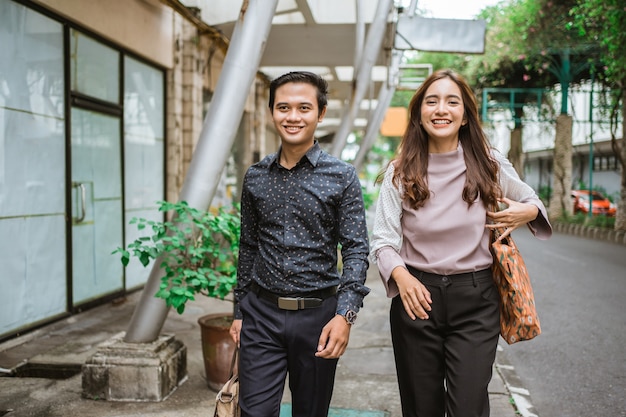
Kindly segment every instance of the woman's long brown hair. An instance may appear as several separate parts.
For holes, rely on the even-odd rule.
[[[466,123],[459,131],[459,140],[462,146],[467,170],[465,184],[462,197],[470,206],[480,197],[485,207],[493,207],[501,193],[498,181],[498,163],[491,155],[489,142],[482,128],[479,120],[477,103],[473,92],[463,77],[449,69],[443,69],[435,72],[424,81],[412,98],[409,107],[409,124],[398,148],[396,158],[393,163],[395,168],[393,181],[397,188],[400,184],[404,191],[403,198],[408,201],[411,207],[415,209],[421,208],[430,197],[430,192],[427,181],[427,173],[429,156],[428,147],[428,135],[420,123],[422,103],[427,90],[434,82],[443,78],[448,78],[457,84],[461,91],[464,108]]]

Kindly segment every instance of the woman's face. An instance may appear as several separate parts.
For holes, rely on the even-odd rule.
[[[427,133],[429,138],[429,147],[431,151],[443,151],[456,149],[458,142],[458,133],[461,127],[467,123],[467,121],[464,116],[464,103],[462,99],[461,91],[457,84],[449,78],[442,78],[432,83],[428,88],[425,94],[421,107],[421,115],[420,122]]]

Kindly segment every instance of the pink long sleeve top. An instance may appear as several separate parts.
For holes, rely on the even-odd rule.
[[[431,195],[423,207],[415,210],[402,200],[402,192],[392,182],[394,167],[391,163],[385,174],[378,199],[371,243],[370,260],[377,265],[389,298],[398,294],[398,289],[391,277],[391,272],[398,266],[410,266],[425,272],[448,275],[482,270],[491,267],[492,257],[489,251],[489,231],[485,226],[487,222],[486,209],[481,203],[469,205],[461,198],[466,176],[466,167],[461,146],[456,151],[429,155],[428,182]],[[537,205],[540,214],[527,226],[538,239],[548,239],[552,233],[545,207],[532,188],[522,181],[508,160],[495,149],[492,154],[500,164],[499,179],[504,197],[520,202]]]

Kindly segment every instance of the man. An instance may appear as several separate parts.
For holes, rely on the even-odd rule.
[[[229,332],[240,347],[239,377],[242,417],[278,417],[287,373],[292,397],[292,417],[327,417],[332,394],[337,361],[347,347],[351,325],[369,290],[364,284],[368,265],[367,257],[369,248],[361,188],[354,167],[324,152],[314,138],[316,127],[325,115],[327,100],[327,82],[318,75],[307,72],[290,72],[271,81],[269,103],[276,129],[281,139],[280,149],[249,168],[244,179],[241,202],[242,221],[237,284],[235,291],[235,319]],[[337,268],[337,245],[341,245],[342,273]]]

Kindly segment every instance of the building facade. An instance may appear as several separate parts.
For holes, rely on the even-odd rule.
[[[0,0],[0,227],[0,280],[4,301],[0,306],[0,340],[116,298],[142,287],[150,271],[135,261],[125,269],[112,251],[139,236],[128,223],[132,217],[154,218],[161,215],[155,208],[159,200],[177,201],[224,59],[229,41],[196,18],[195,14],[177,1],[141,0],[39,0]],[[228,178],[241,176],[233,166],[248,166],[256,157],[278,146],[276,137],[265,133],[266,121],[257,119],[265,114],[267,81],[259,74],[248,99],[238,134]],[[226,178],[212,204],[229,204],[237,195],[234,181]]]
[[[573,145],[572,166],[572,189],[599,189],[615,202],[619,201],[621,177],[621,170],[619,162],[611,147],[611,140],[606,139],[588,144]],[[552,187],[553,175],[552,165],[553,161],[553,149],[546,149],[527,152],[524,157],[524,167],[525,179],[538,193],[548,193]],[[617,139],[618,146],[622,146],[622,139]]]
[[[611,127],[608,119],[607,92],[596,86],[594,92],[591,83],[587,82],[569,90],[568,114],[572,116],[572,189],[585,189],[589,187],[602,190],[616,201],[620,200],[621,168],[611,144]],[[524,109],[525,117],[522,122],[523,126],[521,132],[517,132],[523,145],[523,170],[520,174],[539,194],[548,195],[552,188],[554,147],[556,131],[555,115],[553,111],[544,115],[537,106],[525,105]],[[486,129],[493,145],[506,155],[510,151],[514,125],[511,112],[507,110],[497,110],[490,113]],[[559,90],[548,93],[550,103],[559,103],[562,97]],[[617,141],[619,149],[623,143],[623,139],[618,136]],[[618,116],[617,122],[620,127],[623,120]]]

